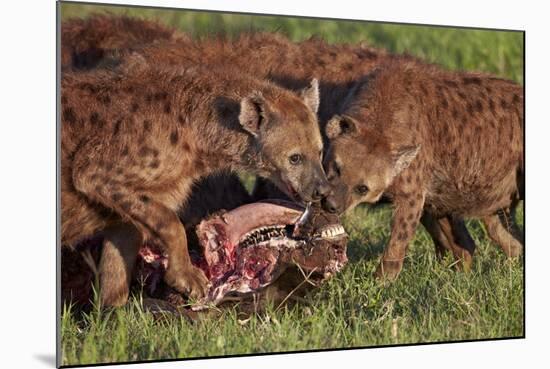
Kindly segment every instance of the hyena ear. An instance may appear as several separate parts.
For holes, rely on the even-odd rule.
[[[357,130],[357,126],[355,121],[353,118],[346,116],[341,116],[337,115],[330,119],[325,128],[325,134],[329,139],[333,139],[339,136],[347,134],[354,134]]]
[[[259,92],[253,92],[252,94],[242,99],[240,105],[239,122],[244,129],[256,137],[259,134],[263,124],[265,124],[266,102],[261,93]]]
[[[300,94],[304,101],[306,105],[311,109],[314,114],[317,114],[320,102],[319,84],[317,79],[313,79],[310,84],[310,86],[303,89]]]
[[[401,172],[407,168],[408,168],[411,163],[415,158],[420,150],[421,145],[414,146],[410,146],[404,147],[398,150],[393,154],[395,163],[393,169],[393,177],[397,176]]]

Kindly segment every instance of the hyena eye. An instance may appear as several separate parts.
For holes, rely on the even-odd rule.
[[[368,191],[369,190],[368,186],[364,185],[359,185],[355,187],[355,192],[360,195],[365,195]]]
[[[289,161],[292,165],[296,165],[300,164],[303,160],[303,158],[301,154],[294,154],[289,157]]]

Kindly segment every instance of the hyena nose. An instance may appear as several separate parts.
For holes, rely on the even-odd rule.
[[[333,200],[328,197],[324,197],[321,202],[322,208],[326,211],[330,213],[334,214],[338,212],[338,209]]]
[[[315,200],[319,200],[328,196],[331,190],[331,186],[330,185],[327,181],[323,181],[322,183],[318,185],[313,194],[314,201]]]

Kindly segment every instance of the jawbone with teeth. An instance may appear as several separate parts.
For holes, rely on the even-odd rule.
[[[210,280],[209,292],[196,308],[203,305],[220,303],[227,297],[233,298],[239,295],[245,295],[259,290],[274,282],[289,267],[297,266],[307,273],[321,279],[327,278],[341,269],[347,261],[346,252],[347,234],[338,222],[338,218],[322,213],[320,209],[304,209],[293,203],[278,201],[276,202],[262,202],[246,205],[224,214],[212,217],[200,223],[197,230],[206,263],[206,273]]]

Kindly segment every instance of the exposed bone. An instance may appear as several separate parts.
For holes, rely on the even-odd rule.
[[[299,236],[301,232],[303,226],[307,224],[311,217],[313,213],[311,205],[311,202],[308,202],[304,211],[296,223],[295,226],[293,234],[294,238],[295,237]]]

